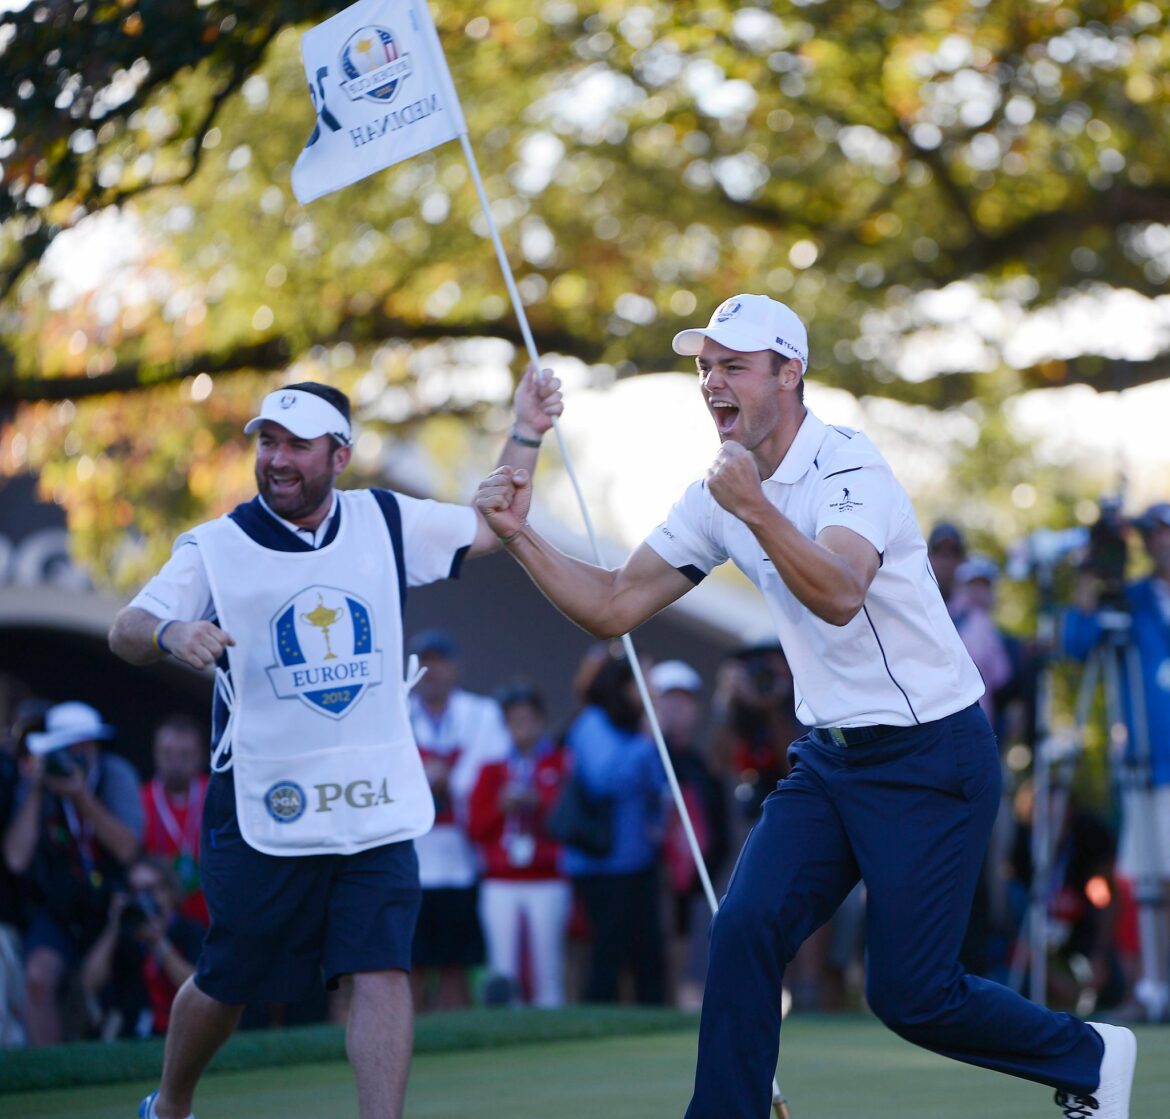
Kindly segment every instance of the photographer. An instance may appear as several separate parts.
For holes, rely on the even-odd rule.
[[[143,826],[136,774],[129,762],[102,749],[100,743],[114,735],[96,710],[85,703],[69,702],[50,707],[45,716],[45,731],[27,735],[14,814],[4,834],[4,859],[10,871],[21,878],[27,905],[28,924],[24,935],[28,1041],[32,1045],[54,1044],[65,1039],[61,1001],[65,982],[105,924],[111,887],[136,854]]]
[[[160,858],[146,856],[134,864],[127,873],[128,892],[113,895],[106,926],[85,957],[81,970],[81,983],[88,1000],[97,1005],[101,1040],[161,1035],[166,1033],[172,1001],[180,985],[193,974],[204,933],[202,926],[178,914],[181,884],[174,868]]]
[[[1102,643],[1120,636],[1136,656],[1140,679],[1131,679],[1126,659],[1120,665],[1120,691],[1127,727],[1127,748],[1121,764],[1139,777],[1123,787],[1119,871],[1130,879],[1150,870],[1161,884],[1164,902],[1156,909],[1158,975],[1145,977],[1153,985],[1144,999],[1154,1016],[1166,1012],[1166,970],[1169,939],[1165,901],[1170,897],[1170,503],[1156,503],[1134,522],[1154,567],[1150,575],[1140,581],[1112,586],[1113,580],[1097,574],[1099,565],[1088,563],[1079,582],[1077,607],[1064,614],[1063,649],[1068,655],[1083,661]],[[1125,554],[1123,537],[1117,537],[1121,544],[1107,552]],[[1148,773],[1141,772],[1148,760]]]
[[[735,781],[735,801],[748,826],[758,818],[764,800],[788,773],[787,748],[805,729],[796,720],[792,673],[782,648],[777,644],[760,644],[738,650],[723,661],[717,672],[713,700],[713,710],[717,723],[716,756],[731,772]]]

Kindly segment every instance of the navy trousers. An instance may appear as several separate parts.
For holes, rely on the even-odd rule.
[[[1000,766],[994,737],[981,710],[975,706],[935,722],[895,731],[865,745],[842,747],[816,730],[790,747],[791,773],[765,801],[761,818],[747,839],[711,931],[710,960],[701,1019],[695,1088],[687,1119],[763,1119],[769,1114],[772,1078],[778,1059],[783,972],[802,942],[830,917],[860,877],[866,884],[867,1000],[872,1011],[890,1028],[909,1041],[946,1056],[1077,1093],[1096,1090],[1103,1045],[1098,1034],[1078,1018],[1040,1007],[1005,987],[964,973],[958,958],[1000,792]]]

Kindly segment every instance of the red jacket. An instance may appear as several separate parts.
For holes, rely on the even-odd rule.
[[[566,772],[567,752],[560,746],[537,747],[537,757],[528,765],[516,755],[482,767],[469,801],[468,832],[481,853],[487,878],[520,881],[549,880],[563,877],[560,867],[561,846],[545,831],[545,820],[557,801]],[[512,811],[506,815],[501,806],[502,793],[510,783],[527,785],[536,791],[539,802],[537,806]]]

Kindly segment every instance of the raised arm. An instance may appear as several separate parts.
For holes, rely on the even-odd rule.
[[[528,472],[503,465],[481,484],[475,498],[478,510],[546,597],[575,624],[597,637],[607,638],[624,635],[693,588],[692,581],[665,561],[645,543],[639,546],[622,567],[610,571],[563,554],[542,538],[526,522],[531,495]]]
[[[548,370],[537,371],[529,365],[520,381],[514,399],[514,421],[497,464],[523,470],[531,475],[535,467],[543,437],[551,429],[554,417],[560,415],[563,409],[563,403],[559,380]],[[474,542],[469,550],[470,557],[496,551],[499,546],[497,536],[480,515]]]

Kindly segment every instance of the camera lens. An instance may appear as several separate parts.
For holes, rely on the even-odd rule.
[[[44,767],[46,774],[56,777],[69,777],[77,766],[68,748],[61,748],[46,755]]]

